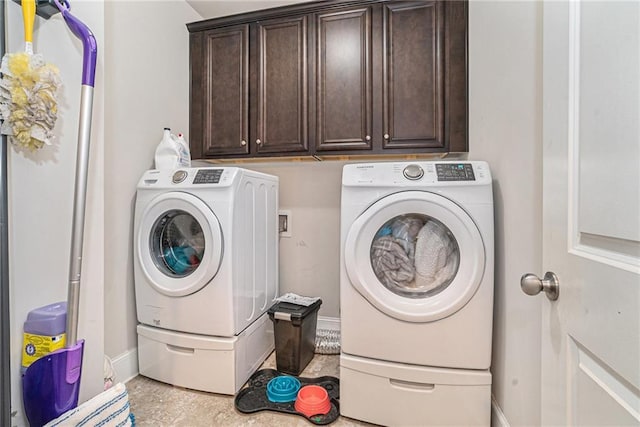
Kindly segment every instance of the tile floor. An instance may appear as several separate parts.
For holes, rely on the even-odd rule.
[[[314,425],[300,416],[270,411],[263,411],[251,414],[242,414],[234,408],[234,397],[191,390],[161,383],[142,376],[137,376],[126,383],[129,394],[131,410],[135,417],[137,426],[187,426],[191,427],[210,426],[293,426],[308,427]],[[316,355],[300,375],[304,377],[317,377],[325,375],[339,377],[339,356]],[[343,417],[339,417],[331,426],[344,427],[371,426],[370,424]],[[275,351],[267,359],[261,368],[275,368]]]

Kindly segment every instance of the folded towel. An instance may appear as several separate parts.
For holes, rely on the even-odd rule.
[[[63,414],[59,417],[46,424],[45,427],[60,426],[91,426],[95,427],[102,426],[109,427],[134,426],[133,419],[130,413],[130,407],[128,393],[124,384],[118,383],[111,388],[103,392],[77,407]]]

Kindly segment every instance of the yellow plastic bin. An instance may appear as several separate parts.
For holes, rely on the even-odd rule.
[[[274,332],[277,370],[292,375],[299,375],[312,359],[314,355],[317,320],[317,314],[322,301],[320,299],[307,306],[281,301],[272,306],[268,311],[269,316],[274,324]]]

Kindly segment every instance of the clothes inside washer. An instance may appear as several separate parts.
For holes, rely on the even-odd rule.
[[[157,259],[156,264],[161,270],[170,276],[179,278],[188,276],[199,266],[203,258],[205,250],[204,234],[200,225],[192,215],[184,211],[178,210],[173,210],[168,212],[155,223],[152,241],[153,251]]]
[[[387,235],[385,236],[376,238],[373,242],[371,248],[371,258],[373,270],[378,278],[386,287],[390,288],[406,286],[414,279],[415,271],[413,263],[403,248],[393,236]]]
[[[164,250],[164,259],[170,269],[178,275],[183,275],[194,270],[200,264],[201,260],[194,248],[187,246],[177,246],[173,247],[169,247]]]
[[[417,298],[436,294],[448,286],[456,275],[459,264],[459,248],[452,234],[440,221],[421,214],[412,213],[396,217],[386,222],[375,235],[370,251],[371,264],[376,276],[385,287],[397,294]]]
[[[398,244],[400,244],[411,261],[413,261],[415,253],[415,244],[417,235],[423,227],[425,223],[424,219],[407,215],[403,215],[395,219],[390,225],[393,237],[395,237]]]
[[[450,234],[440,222],[428,220],[418,234],[416,243],[415,258],[415,266],[416,272],[415,277],[416,287],[426,291],[430,291],[438,288],[444,284],[450,283],[456,272],[459,264],[459,257],[457,245]]]

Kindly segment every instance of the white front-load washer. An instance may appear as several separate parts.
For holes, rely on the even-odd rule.
[[[492,183],[488,164],[476,161],[421,161],[345,165],[343,172],[341,204],[341,411],[343,415],[379,424],[410,425],[488,425],[490,414],[490,372],[492,331],[494,236]]]
[[[278,293],[278,177],[234,167],[205,167],[147,171],[138,183],[134,221],[134,272],[139,345],[140,374],[176,385],[208,391],[233,394],[273,349],[273,329],[266,313]]]

